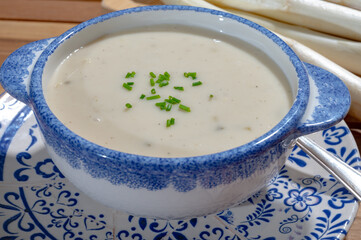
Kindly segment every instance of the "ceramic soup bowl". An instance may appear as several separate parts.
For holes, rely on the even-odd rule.
[[[10,55],[1,67],[0,76],[1,83],[8,93],[31,107],[37,119],[49,153],[56,165],[69,180],[87,195],[106,205],[135,215],[165,219],[180,219],[210,214],[242,202],[270,183],[284,164],[294,139],[300,136],[327,128],[342,120],[348,111],[350,103],[349,93],[342,81],[328,72],[312,65],[302,62],[290,48],[276,35],[254,23],[234,15],[218,11],[201,8],[181,6],[154,6],[129,9],[110,13],[87,21],[73,28],[56,38],[42,40],[25,45]],[[193,26],[223,33],[250,43],[271,57],[285,74],[293,94],[293,104],[286,116],[272,129],[253,141],[238,147],[217,153],[201,156],[178,158],[158,158],[125,153],[99,146],[77,135],[62,124],[55,116],[49,108],[44,97],[43,86],[49,79],[56,66],[69,54],[80,47],[104,35],[135,27],[156,25],[160,24],[176,24]]]

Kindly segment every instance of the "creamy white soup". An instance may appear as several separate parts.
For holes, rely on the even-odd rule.
[[[105,147],[129,153],[160,157],[174,157],[193,156],[218,152],[236,147],[255,139],[265,133],[277,124],[289,110],[292,104],[291,92],[284,74],[271,59],[259,50],[247,43],[224,36],[222,34],[181,27],[160,26],[134,30],[106,36],[78,49],[72,53],[58,66],[46,88],[46,98],[50,107],[57,117],[71,130],[82,137]]]

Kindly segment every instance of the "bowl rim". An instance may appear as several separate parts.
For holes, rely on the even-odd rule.
[[[86,21],[70,29],[54,39],[42,53],[36,63],[33,70],[29,87],[32,106],[36,116],[41,119],[40,123],[44,123],[56,134],[72,146],[80,150],[86,150],[87,154],[100,156],[117,161],[122,161],[126,159],[152,165],[171,165],[176,166],[193,165],[195,162],[198,165],[209,164],[213,166],[217,166],[247,157],[261,153],[285,139],[295,131],[297,126],[305,111],[309,97],[309,81],[307,72],[302,62],[289,46],[285,42],[272,32],[257,24],[241,17],[221,11],[198,7],[175,5],[156,5],[154,6],[136,7],[109,13]],[[74,36],[79,32],[89,26],[120,16],[145,11],[192,11],[207,14],[216,15],[231,19],[241,24],[245,24],[260,32],[277,44],[288,57],[296,72],[298,77],[298,90],[293,104],[288,112],[279,123],[266,133],[252,141],[240,146],[220,152],[197,156],[185,157],[154,157],[122,152],[104,147],[83,138],[66,127],[52,112],[47,104],[43,93],[42,78],[43,71],[48,58],[57,48],[61,44],[68,39]]]

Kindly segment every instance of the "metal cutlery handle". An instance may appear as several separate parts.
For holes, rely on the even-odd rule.
[[[315,142],[304,136],[297,138],[295,143],[309,156],[315,160],[325,169],[331,174],[340,182],[361,202],[361,173],[351,167],[336,156],[330,153],[326,150],[315,143]]]

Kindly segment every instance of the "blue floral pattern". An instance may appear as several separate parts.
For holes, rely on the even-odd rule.
[[[288,206],[292,206],[293,210],[297,211],[298,212],[302,212],[308,209],[309,207],[314,206],[320,204],[321,200],[321,197],[317,196],[317,189],[313,187],[305,187],[307,188],[297,189],[293,189],[288,192],[288,196],[284,201],[285,205]]]
[[[357,209],[357,203],[353,196],[334,178],[316,164],[298,147],[294,148],[287,163],[270,185],[254,195],[247,201],[233,208],[208,216],[179,221],[175,220],[169,221],[144,218],[125,214],[98,204],[83,194],[65,178],[45,152],[37,124],[30,111],[25,111],[22,102],[0,100],[0,147],[6,146],[6,152],[2,148],[3,167],[0,171],[3,177],[0,181],[0,240],[11,239],[65,239],[69,240],[102,239],[110,240],[133,239],[161,239],[174,240],[183,239],[206,240],[220,239],[224,240],[283,239],[300,239],[304,240],[323,239],[343,239],[349,229],[353,214]],[[346,125],[341,123],[322,132],[314,134],[312,138],[356,169],[361,169],[360,158],[357,148],[352,142],[350,132]],[[13,133],[7,147],[3,135],[11,128]],[[18,112],[22,112],[22,121],[12,121],[19,117]],[[11,115],[1,114],[10,109]]]
[[[347,127],[343,126],[339,127],[334,126],[322,132],[322,136],[326,137],[325,138],[325,142],[330,145],[336,145],[341,143],[342,142],[342,138],[349,133],[349,131]]]

